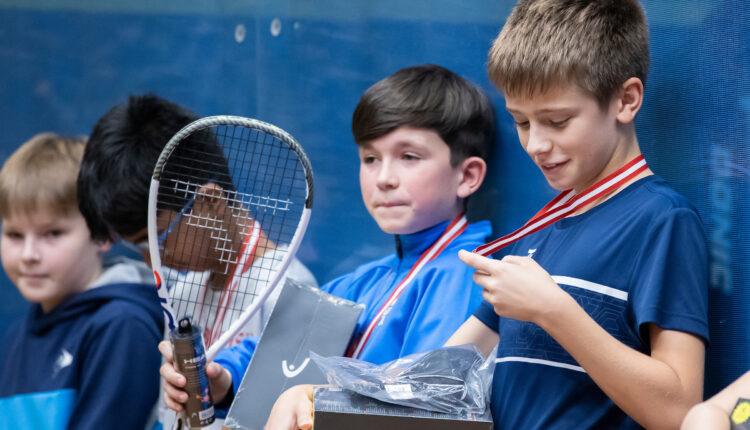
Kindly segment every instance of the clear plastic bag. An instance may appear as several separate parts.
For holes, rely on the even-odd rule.
[[[325,358],[311,352],[310,356],[326,376],[329,384],[389,403],[456,415],[481,414],[485,412],[489,401],[495,362],[495,350],[485,359],[474,345],[469,344],[452,347],[446,347],[423,353],[414,354],[380,365],[344,357],[331,357]]]

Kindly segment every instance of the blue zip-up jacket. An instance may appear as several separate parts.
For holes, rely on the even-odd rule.
[[[38,304],[33,305],[25,318],[11,328],[3,344],[4,353],[0,355],[0,430],[11,429],[142,429],[146,425],[159,393],[159,368],[161,361],[157,345],[162,337],[163,320],[154,284],[138,283],[108,283],[104,285],[97,281],[98,286],[70,296],[46,314]],[[100,280],[122,280],[122,276],[113,276],[111,271],[103,274]],[[121,268],[113,272],[121,274],[128,271]]]
[[[471,250],[482,244],[491,233],[490,222],[484,221],[468,225],[466,230],[445,248],[439,256],[424,266],[417,276],[407,287],[373,332],[358,359],[380,364],[414,353],[428,351],[442,346],[448,339],[472,314],[482,301],[482,288],[473,282],[474,269],[460,261],[457,254],[460,249]],[[383,258],[360,266],[352,272],[335,279],[321,287],[322,291],[365,305],[354,334],[355,339],[361,335],[393,291],[406,276],[421,254],[439,238],[450,222],[445,222],[413,234],[399,236],[400,250]],[[233,390],[237,390],[254,351],[257,338],[250,338],[233,347],[227,348],[218,353],[215,361],[229,370],[233,378]]]

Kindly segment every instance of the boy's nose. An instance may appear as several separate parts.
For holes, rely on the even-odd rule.
[[[32,237],[26,237],[24,240],[24,244],[22,252],[22,259],[25,261],[36,261],[40,259],[40,255],[38,245],[36,238]]]
[[[394,166],[389,162],[383,162],[380,169],[376,180],[378,187],[383,188],[395,188],[398,184],[398,176],[395,171]]]
[[[551,149],[552,145],[549,136],[542,130],[538,127],[531,126],[528,133],[526,148],[524,149],[532,158],[536,155],[547,152]]]

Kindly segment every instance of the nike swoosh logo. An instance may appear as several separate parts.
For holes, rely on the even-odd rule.
[[[308,357],[303,361],[302,365],[295,369],[295,367],[293,364],[290,366],[288,365],[286,360],[282,360],[282,370],[284,374],[287,378],[291,378],[295,377],[301,373],[305,368],[311,359]]]

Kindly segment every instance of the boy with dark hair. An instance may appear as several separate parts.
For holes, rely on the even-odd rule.
[[[352,131],[356,144],[362,146],[402,126],[434,130],[448,146],[451,154],[451,166],[455,167],[462,161],[475,155],[483,159],[488,158],[494,131],[494,110],[488,98],[452,71],[436,65],[424,65],[402,69],[371,86],[362,96],[353,114]]]
[[[151,94],[130,97],[127,102],[115,106],[99,119],[93,129],[84,153],[78,180],[80,208],[95,238],[121,238],[123,245],[137,248],[146,263],[150,264],[148,244],[147,211],[151,178],[156,163],[163,149],[172,137],[185,126],[198,119],[197,115],[169,101]],[[245,232],[237,232],[227,241],[197,241],[189,248],[168,236],[162,244],[169,252],[162,259],[163,273],[172,298],[186,297],[191,285],[202,283],[205,287],[201,307],[216,310],[227,288],[233,288],[227,309],[241,309],[243,298],[264,288],[245,276],[233,284],[233,269],[226,260],[219,249],[240,249]],[[168,172],[162,179],[162,183],[188,175],[195,186],[184,192],[182,185],[169,199],[178,207],[190,208],[181,219],[187,224],[192,215],[209,206],[229,204],[226,199],[210,197],[233,189],[224,156],[210,132],[192,134],[177,151],[198,151],[206,155],[198,165],[183,172]],[[219,319],[216,312],[193,313],[194,300],[176,300],[174,306],[177,316],[192,315],[204,329],[204,338],[223,333],[231,321]],[[229,342],[236,343],[247,337],[259,336],[278,298],[281,288],[276,288],[258,311]],[[299,260],[294,257],[284,275],[306,285],[318,286],[315,278]],[[171,418],[162,406],[159,416],[167,424]],[[196,232],[202,227],[196,226],[190,233],[203,234]],[[247,266],[251,266],[255,260],[251,256]],[[231,213],[215,208],[218,213]],[[158,208],[162,211],[174,208]]]
[[[641,7],[636,0],[519,0],[490,51],[488,68],[491,79],[505,95],[507,111],[513,116],[521,144],[553,188],[565,191],[518,230],[472,253],[461,250],[458,257],[477,270],[473,278],[483,289],[484,302],[446,345],[474,343],[487,355],[499,341],[491,404],[496,429],[582,429],[677,428],[690,407],[701,400],[705,347],[708,337],[707,308],[707,244],[696,208],[648,169],[639,148],[633,121],[642,104],[649,57],[647,24]],[[281,419],[266,427],[271,430],[309,427],[310,403],[302,395],[291,393],[294,401],[276,404]],[[501,261],[483,257],[513,242],[513,249]]]
[[[34,304],[25,320],[9,332],[0,361],[0,428],[89,429],[95,428],[126,429],[144,428],[159,393],[158,374],[160,358],[154,349],[162,337],[163,321],[158,299],[148,270],[140,271],[130,264],[116,264],[102,268],[102,254],[110,248],[107,240],[94,240],[77,207],[76,180],[85,140],[61,138],[50,132],[36,136],[22,146],[8,159],[0,172],[0,216],[2,220],[1,248],[3,268],[25,298]]]
[[[80,209],[92,231],[92,237],[99,240],[126,238],[133,244],[147,243],[147,209],[151,177],[157,160],[163,148],[173,135],[183,127],[198,118],[194,113],[164,99],[150,95],[131,96],[126,103],[116,105],[98,120],[93,129],[83,159],[79,175],[78,188]],[[192,135],[189,141],[191,146],[202,151],[208,150],[201,140]]]
[[[355,270],[324,285],[321,289],[334,295],[366,305],[354,334],[348,355],[376,363],[382,363],[410,354],[429,350],[441,346],[481,301],[479,290],[471,281],[472,272],[455,257],[458,249],[470,249],[481,244],[490,233],[489,222],[469,224],[464,215],[465,200],[481,186],[486,170],[485,158],[494,138],[494,112],[490,101],[483,92],[453,72],[435,65],[424,65],[402,69],[375,84],[365,92],[353,114],[352,127],[360,158],[360,185],[365,206],[382,230],[396,236],[396,253],[363,265]],[[213,392],[219,400],[227,391],[229,399],[241,380],[254,346],[245,342],[219,354],[215,363],[209,364],[209,376],[215,376]],[[162,367],[167,403],[178,412],[186,395],[181,389],[185,380],[167,363]],[[167,358],[172,357],[167,344],[163,343],[159,347]]]
[[[123,245],[135,244],[146,262],[150,263],[148,245],[147,212],[150,184],[154,168],[162,150],[175,133],[198,118],[195,114],[169,101],[150,94],[139,96],[131,96],[126,103],[116,105],[98,120],[93,129],[82,162],[78,180],[80,209],[90,226],[94,238],[123,238]],[[200,243],[201,249],[181,249],[162,261],[172,296],[179,297],[184,284],[181,280],[185,277],[196,283],[200,276],[210,288],[206,289],[204,300],[205,307],[216,306],[233,271],[225,267],[225,260],[217,257],[216,244]],[[182,186],[168,197],[175,207],[190,206],[194,209],[205,204],[209,194],[201,186],[209,185],[216,191],[218,183],[224,191],[230,191],[232,186],[225,158],[209,132],[191,134],[177,151],[195,151],[205,154],[203,162],[211,169],[198,166],[187,171],[166,173],[163,182],[187,176],[198,186],[185,192]],[[277,288],[235,339],[259,335],[276,302],[281,288]],[[309,285],[317,285],[313,275],[295,257],[290,264],[286,276]],[[205,312],[199,323],[207,330],[213,322],[213,313]],[[252,291],[256,288],[245,279],[238,288],[239,292]],[[235,241],[221,246],[239,248],[243,239],[240,234]],[[233,299],[240,300],[244,294],[233,294]],[[180,315],[184,313],[177,304],[175,311]],[[162,193],[170,192],[167,187],[162,187]],[[189,194],[195,195],[194,201],[190,201]],[[224,204],[225,199],[213,199]]]

